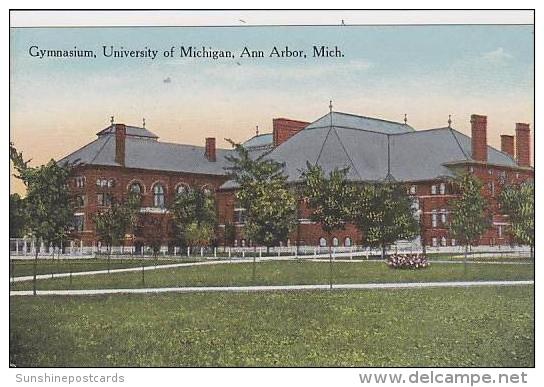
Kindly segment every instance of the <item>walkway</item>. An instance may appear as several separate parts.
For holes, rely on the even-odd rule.
[[[159,288],[112,289],[65,290],[38,290],[36,295],[57,295],[66,296],[89,295],[124,294],[142,294],[175,293],[218,292],[255,292],[278,291],[296,291],[329,290],[331,285],[325,284],[317,284],[315,285],[281,285],[259,286],[237,286],[215,287],[181,287]],[[534,281],[529,280],[525,281],[475,281],[441,282],[405,283],[378,283],[356,284],[337,284],[333,285],[333,290],[361,290],[384,289],[410,289],[433,288],[477,287],[488,286],[509,286],[534,285]],[[29,296],[33,295],[32,289],[27,291],[11,291],[9,296]]]

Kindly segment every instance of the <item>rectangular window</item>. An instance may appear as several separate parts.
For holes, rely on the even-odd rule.
[[[417,192],[417,187],[414,185],[413,184],[410,188],[409,192],[411,195],[415,195]]]
[[[435,228],[437,227],[437,222],[438,216],[435,209],[434,211],[433,209],[432,218],[432,227]]]
[[[442,210],[441,215],[441,220],[442,224],[446,224],[447,219],[446,212],[445,210]]]
[[[445,195],[446,191],[446,185],[445,183],[441,183],[440,186],[440,195]]]
[[[437,247],[438,246],[438,242],[436,237],[433,237],[432,240],[432,245],[433,247]]]
[[[451,239],[451,246],[456,246],[456,240],[455,239]]]
[[[501,238],[503,237],[503,227],[502,225],[498,225],[497,228],[498,233],[498,237]]]
[[[73,221],[74,231],[79,232],[83,231],[84,229],[84,215],[82,214],[76,214],[78,215],[74,215]]]
[[[78,207],[84,207],[85,205],[85,195],[77,195],[75,198],[75,205]]]
[[[436,185],[432,185],[431,188],[431,193],[432,195],[436,195],[437,193],[437,187]]]
[[[235,223],[244,224],[246,220],[246,209],[244,208],[235,208],[234,211],[234,219]]]
[[[112,203],[112,195],[110,194],[102,193],[98,193],[97,196],[97,205],[102,206],[110,206]]]

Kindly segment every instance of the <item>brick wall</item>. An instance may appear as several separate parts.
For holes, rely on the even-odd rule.
[[[73,195],[85,195],[85,206],[76,208],[76,213],[83,213],[85,217],[84,232],[74,234],[75,239],[83,239],[86,244],[96,241],[93,218],[96,213],[105,207],[98,204],[98,194],[109,194],[117,201],[122,201],[126,198],[132,183],[139,183],[143,189],[142,196],[142,207],[153,208],[153,187],[157,184],[161,184],[164,189],[165,203],[167,207],[174,200],[176,189],[180,184],[185,184],[191,187],[198,188],[208,187],[215,192],[226,180],[226,176],[220,176],[141,170],[111,167],[88,166],[77,169],[73,174],[74,178],[70,178],[70,188]],[[145,231],[145,236],[149,238],[153,233],[163,235],[165,242],[171,238],[171,227],[170,222],[156,219],[166,216],[162,214],[146,214],[141,217]],[[104,179],[108,181],[113,180],[113,186],[99,187],[96,182]],[[78,188],[75,182],[75,177],[85,177],[85,187]]]
[[[281,144],[297,133],[310,123],[302,121],[281,118],[273,119],[273,143],[275,147]]]

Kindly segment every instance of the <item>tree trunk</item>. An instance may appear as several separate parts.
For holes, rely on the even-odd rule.
[[[39,251],[37,247],[35,249],[35,256],[33,268],[33,295],[36,295],[36,291],[37,269],[38,253]]]
[[[467,245],[465,245],[464,262],[464,272],[465,276],[467,272],[467,259],[469,246]]]
[[[254,245],[253,263],[252,268],[252,281],[255,285],[256,275],[256,245]]]
[[[332,254],[331,239],[331,235],[329,232],[328,237],[329,241],[328,245],[329,257],[329,280],[330,290],[332,290],[333,286],[333,267]]]

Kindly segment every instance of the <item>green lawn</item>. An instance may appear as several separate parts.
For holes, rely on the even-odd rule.
[[[193,258],[164,259],[162,258],[157,260],[150,258],[143,259],[139,258],[111,259],[109,263],[107,259],[103,258],[98,258],[94,259],[57,259],[53,260],[49,259],[39,259],[37,263],[37,274],[43,274],[77,272],[100,270],[104,270],[108,268],[115,269],[133,267],[149,266],[165,264],[188,262],[194,262],[199,259]],[[33,275],[33,260],[12,259],[10,262],[10,277],[24,276]]]
[[[255,279],[253,279],[253,263],[230,263],[149,271],[145,273],[145,284],[142,284],[142,272],[118,273],[73,277],[71,286],[68,278],[38,280],[37,289],[44,289],[126,288],[153,287],[198,286],[261,285],[294,284],[326,284],[329,280],[329,264],[325,262],[297,261],[269,261],[256,263]],[[334,283],[361,283],[406,282],[485,280],[525,280],[534,278],[534,265],[498,264],[468,264],[466,273],[462,264],[436,263],[425,269],[416,271],[391,269],[382,262],[337,262],[333,264]],[[23,290],[32,288],[32,281],[11,284],[11,290]]]
[[[425,366],[534,367],[534,286],[514,287],[455,288],[404,290],[286,292],[91,296],[87,297],[29,297],[11,296],[10,301],[10,362],[18,366],[73,366],[78,367],[101,366],[383,366]]]

